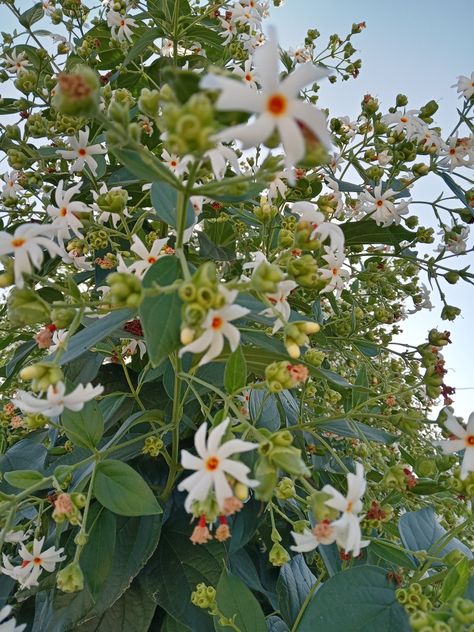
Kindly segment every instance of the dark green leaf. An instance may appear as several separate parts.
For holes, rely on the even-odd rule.
[[[362,365],[359,370],[352,391],[352,408],[356,407],[367,401],[369,395],[368,382],[367,369],[365,365]]]
[[[284,621],[278,617],[273,615],[267,618],[266,623],[267,621],[267,632],[290,632],[290,629]]]
[[[94,483],[94,493],[98,501],[109,510],[122,516],[138,516],[153,515],[161,513],[161,509],[152,491],[142,477],[130,466],[120,461],[114,460],[105,460],[98,463]]]
[[[38,443],[31,438],[20,440],[7,450],[7,452],[0,457],[0,471],[5,475],[6,472],[13,472],[22,469],[26,464],[31,468],[40,472],[44,472],[44,467],[47,454],[46,448],[40,443]],[[0,484],[0,490],[10,494],[13,490],[5,481]]]
[[[316,580],[316,578],[307,566],[305,559],[303,555],[296,555],[292,560],[281,567],[280,574],[277,583],[278,607],[283,618],[289,626],[293,625],[308,594]]]
[[[345,419],[340,419],[338,420],[332,420],[326,423],[324,422],[315,426],[316,428],[331,432],[341,436],[352,437],[369,440],[381,443],[393,443],[398,437],[382,429],[371,427],[361,422]]]
[[[297,628],[297,632],[314,632],[319,629],[328,632],[340,632],[344,631],[357,632],[381,631],[386,632],[407,632],[411,630],[406,612],[395,596],[394,585],[387,580],[385,569],[366,565],[349,569],[335,575],[323,584],[307,607]]]
[[[61,422],[65,432],[69,439],[77,446],[90,449],[94,449],[101,439],[104,431],[104,423],[101,411],[96,401],[90,401],[86,403],[81,411],[75,412],[66,408],[61,416]]]
[[[19,21],[21,25],[28,29],[35,23],[42,19],[44,14],[43,7],[42,3],[37,3],[28,9],[18,17],[18,21]]]
[[[113,561],[116,539],[116,519],[114,514],[101,507],[96,511],[96,514],[88,524],[87,530],[89,535],[87,545],[84,550],[81,557],[81,567],[91,595],[95,600],[98,596],[109,574]]]
[[[177,190],[171,186],[163,182],[153,182],[151,189],[151,201],[157,215],[161,220],[177,229],[177,216],[178,194]],[[192,204],[188,201],[186,209],[186,215],[185,228],[190,227],[195,220],[195,213]]]
[[[370,552],[375,554],[382,559],[395,565],[398,567],[407,568],[415,571],[417,567],[412,557],[395,545],[393,543],[381,540],[371,541],[370,548]]]
[[[408,230],[400,225],[394,225],[386,227],[378,226],[375,221],[369,219],[355,222],[348,222],[341,225],[345,238],[346,245],[383,244],[398,246],[403,241],[413,241],[416,237],[416,233]]]
[[[226,570],[224,570],[217,585],[216,599],[220,612],[227,618],[231,618],[234,622],[241,632],[253,632],[266,629],[265,616],[257,600],[252,593],[240,579]],[[217,631],[221,627],[224,629],[231,629],[227,626],[218,626]]]
[[[467,206],[466,196],[464,191],[455,181],[452,176],[445,172],[438,171],[437,174],[441,177],[451,190],[456,196],[463,204],[463,205]]]
[[[140,316],[148,351],[149,358],[152,366],[156,367],[171,353],[180,347],[181,311],[182,302],[177,292],[150,297],[145,297],[140,307]],[[178,277],[180,273],[180,267],[179,260],[172,256],[166,256],[161,258],[149,269],[144,278],[143,283],[144,288],[152,287],[155,282],[161,285],[167,285],[173,283]]]
[[[470,576],[469,562],[467,558],[463,558],[453,567],[449,571],[443,582],[440,597],[441,602],[446,602],[451,601],[459,597],[463,596],[467,588]]]
[[[172,173],[158,158],[144,147],[140,150],[122,149],[114,148],[111,150],[123,166],[124,166],[141,180],[147,183],[158,181],[166,182],[175,188],[179,188],[180,184],[176,177]]]

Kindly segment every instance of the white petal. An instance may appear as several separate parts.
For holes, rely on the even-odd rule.
[[[282,91],[287,97],[292,98],[297,97],[299,92],[306,86],[328,76],[331,73],[326,69],[320,66],[316,66],[311,63],[300,64],[297,69],[284,79],[281,85]]]
[[[218,455],[221,458],[225,459],[233,454],[235,454],[249,451],[257,448],[259,444],[256,444],[238,439],[233,439],[226,442],[219,448]]]
[[[327,128],[327,121],[325,115],[317,108],[301,101],[296,101],[291,104],[291,115],[304,124],[319,140],[326,148],[331,148],[331,137]]]
[[[269,137],[273,131],[275,126],[275,119],[267,114],[262,114],[255,119],[255,121],[249,124],[243,124],[231,127],[216,135],[216,138],[226,141],[231,141],[236,139],[241,141],[244,148],[246,148],[259,145]]]
[[[223,472],[221,471],[216,471],[213,476],[214,480],[214,485],[217,502],[222,511],[225,499],[231,497],[233,494],[230,486]]]
[[[181,455],[181,464],[184,469],[199,470],[203,469],[203,461],[197,457],[193,455],[186,450],[182,450]]]
[[[280,136],[281,142],[285,151],[286,157],[286,162],[289,167],[295,165],[304,157],[305,151],[305,145],[303,135],[296,122],[290,116],[283,116],[277,121],[277,126]]]
[[[226,419],[212,429],[209,434],[207,445],[207,449],[208,455],[217,455],[219,446],[224,435],[228,427],[229,423],[229,419]]]
[[[194,444],[197,452],[202,459],[206,459],[209,455],[208,451],[206,447],[206,443],[207,423],[203,423],[196,432],[194,438]]]

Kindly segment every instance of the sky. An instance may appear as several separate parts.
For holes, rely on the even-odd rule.
[[[334,84],[322,83],[319,93],[319,106],[329,108],[331,116],[350,116],[352,120],[360,110],[361,98],[368,93],[378,98],[385,109],[393,105],[397,93],[407,94],[409,108],[418,108],[433,98],[440,105],[434,119],[446,134],[457,122],[456,108],[460,105],[456,89],[450,88],[461,74],[469,76],[474,69],[474,41],[472,30],[474,19],[474,0],[457,0],[453,2],[426,0],[400,0],[393,2],[386,0],[333,0],[329,3],[315,0],[287,0],[283,6],[271,10],[269,22],[277,28],[280,44],[285,48],[303,45],[306,32],[311,27],[321,32],[321,48],[330,34],[347,35],[353,23],[365,21],[367,28],[351,41],[358,52],[356,56],[362,58],[362,69],[358,79]],[[444,285],[449,303],[462,308],[462,315],[454,322],[440,320],[439,300],[432,299],[436,307],[430,312],[425,310],[409,317],[402,325],[404,332],[399,341],[417,345],[425,341],[427,331],[432,327],[451,331],[452,344],[442,350],[449,372],[445,382],[457,388],[457,394],[453,397],[455,414],[466,418],[474,408],[474,332],[471,328],[474,305],[474,286],[459,282],[456,286]],[[423,180],[412,192],[412,199],[433,201],[444,188],[441,179],[433,175]],[[423,225],[430,225],[430,207],[419,205],[415,210]],[[474,271],[474,256],[470,254],[457,260],[459,268],[471,265]],[[473,244],[474,228],[469,243]]]
[[[460,74],[469,75],[474,69],[474,39],[472,33],[474,18],[474,0],[457,0],[453,3],[440,0],[400,0],[393,2],[386,0],[332,0],[328,2],[313,0],[287,0],[282,7],[272,8],[268,23],[276,26],[281,45],[286,48],[303,44],[307,28],[316,28],[321,32],[320,45],[333,33],[344,35],[349,31],[353,22],[366,22],[367,28],[352,40],[363,63],[359,79],[335,84],[321,83],[319,106],[329,108],[331,116],[354,116],[359,112],[362,96],[369,93],[378,98],[385,109],[393,105],[395,97],[400,92],[406,94],[409,100],[408,107],[416,108],[435,98],[439,105],[436,120],[446,134],[456,123],[456,108],[460,103],[455,89],[451,88]],[[425,341],[427,331],[432,327],[451,330],[452,344],[443,350],[449,372],[445,382],[457,388],[454,409],[457,415],[467,417],[474,408],[474,372],[471,368],[474,351],[474,333],[470,328],[474,303],[474,287],[463,283],[455,286],[446,286],[449,302],[462,308],[462,314],[455,322],[441,321],[439,303],[433,298],[436,308],[430,312],[426,310],[412,316],[403,325],[404,331],[400,341],[418,345]],[[412,199],[434,200],[443,189],[442,181],[433,175],[422,181],[413,192]],[[15,25],[8,8],[0,5],[1,29],[11,32]],[[415,210],[420,216],[422,225],[430,225],[429,207],[419,205]],[[474,257],[470,255],[459,259],[459,268],[474,263]],[[18,0],[17,5],[24,11],[33,4],[30,0]],[[42,25],[37,28],[49,28]]]

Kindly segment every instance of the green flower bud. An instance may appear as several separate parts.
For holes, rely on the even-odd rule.
[[[415,470],[418,475],[422,477],[429,477],[433,476],[436,472],[436,465],[434,460],[422,458],[419,458],[415,465]]]
[[[153,119],[158,117],[161,96],[159,90],[150,90],[144,87],[141,91],[140,96],[138,102],[138,107],[140,111],[147,116]]]
[[[110,290],[104,297],[104,301],[114,306],[121,305],[129,307],[138,307],[142,299],[142,287],[139,279],[131,274],[115,272],[107,276],[106,282],[110,286]]]
[[[71,73],[60,73],[58,76],[58,82],[52,93],[52,105],[62,114],[78,116],[84,115],[85,116],[92,114],[97,110],[99,102],[99,80],[97,74],[92,69],[87,66],[81,64],[74,67]]]
[[[200,583],[196,585],[196,590],[192,592],[191,597],[191,602],[196,606],[200,608],[206,609],[212,609],[216,604],[216,591],[214,587],[205,585],[204,583]]]
[[[55,308],[53,305],[50,316],[52,323],[59,329],[65,329],[69,327],[73,320],[76,312],[74,308]]]
[[[97,206],[103,211],[113,213],[122,213],[126,207],[128,199],[128,192],[120,187],[114,187],[107,192],[108,193],[98,195],[96,202]]]
[[[455,306],[445,305],[442,310],[441,314],[441,318],[444,320],[448,320],[452,321],[456,319],[461,313],[461,309]]]
[[[453,285],[457,283],[460,278],[460,274],[456,271],[453,270],[448,272],[444,275],[445,280],[450,284]]]
[[[294,482],[293,480],[287,477],[283,477],[279,482],[276,488],[275,493],[276,497],[281,500],[286,500],[294,497],[296,493]]]
[[[37,73],[33,70],[27,70],[22,71],[14,82],[15,87],[22,92],[28,94],[36,90],[38,82],[38,77]]]
[[[8,297],[7,302],[7,313],[9,321],[16,326],[30,325],[39,323],[43,323],[49,320],[49,306],[35,291],[25,288],[20,289],[14,288]]]
[[[464,624],[470,624],[474,623],[474,604],[472,601],[458,597],[453,601],[452,608],[453,614],[456,620],[457,621]]]
[[[259,481],[259,485],[255,489],[255,497],[259,500],[267,502],[272,498],[278,478],[276,468],[271,461],[271,460],[264,456],[260,456],[254,469],[255,478]]]
[[[332,496],[321,491],[316,491],[311,494],[309,500],[310,508],[317,522],[325,520],[334,521],[338,516],[338,511],[326,505],[326,501],[330,500]]]
[[[77,592],[83,590],[84,586],[84,577],[81,569],[78,563],[72,562],[57,573],[56,581],[58,589],[64,592],[69,593]]]
[[[24,416],[23,421],[27,428],[31,430],[42,428],[48,424],[50,420],[44,415],[40,413],[28,413]]]
[[[269,458],[274,465],[290,475],[297,477],[310,475],[310,471],[304,462],[301,455],[301,450],[293,446],[281,447],[276,446],[270,450]]]
[[[64,377],[62,370],[56,365],[46,362],[40,362],[21,369],[19,375],[20,379],[27,381],[31,381],[31,389],[34,391],[46,391],[49,386],[57,384],[59,381],[63,381]]]
[[[265,262],[261,262],[254,270],[251,280],[252,286],[258,291],[264,293],[275,293],[278,288],[278,284],[284,279],[284,275],[278,266]]]
[[[276,542],[272,547],[269,554],[269,562],[274,566],[282,566],[291,559],[289,554],[280,543]]]

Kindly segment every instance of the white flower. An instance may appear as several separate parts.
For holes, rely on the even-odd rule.
[[[4,565],[1,570],[5,574],[10,576],[19,582],[22,588],[28,588],[38,585],[38,579],[42,571],[53,572],[57,564],[67,558],[63,554],[64,548],[57,549],[53,546],[43,552],[42,550],[45,539],[44,537],[39,540],[34,539],[31,552],[21,543],[19,554],[23,561],[21,565],[16,567],[11,564],[7,556],[3,555],[3,561]]]
[[[286,280],[279,282],[277,292],[265,295],[267,299],[272,303],[272,307],[269,307],[260,313],[269,318],[276,318],[273,329],[273,333],[275,333],[288,322],[291,312],[291,307],[286,299],[294,289],[298,286],[297,283],[291,280]]]
[[[5,199],[17,199],[17,195],[21,190],[21,188],[17,181],[19,175],[17,171],[11,171],[13,172],[3,174],[3,180],[5,183],[2,189],[2,197]]]
[[[25,628],[27,624],[16,625],[16,621],[14,617],[9,619],[12,612],[12,606],[6,604],[0,611],[0,632],[22,632]]]
[[[227,305],[217,310],[210,309],[202,325],[203,332],[199,337],[179,350],[180,357],[187,352],[197,353],[206,352],[200,361],[199,366],[204,365],[220,355],[224,346],[224,340],[228,339],[232,352],[238,347],[240,340],[240,331],[230,322],[244,316],[249,313],[248,309],[238,305],[233,304],[238,294],[237,290],[230,291],[221,287],[220,290],[225,296]]]
[[[276,174],[274,178],[270,183],[268,187],[267,196],[269,202],[271,203],[279,194],[284,200],[289,186],[281,178],[292,178],[291,174],[288,174],[286,170]]]
[[[23,541],[28,538],[29,533],[22,530],[9,530],[5,535],[3,540],[7,543],[13,543],[17,544]],[[1,632],[1,627],[0,631]]]
[[[0,231],[0,256],[10,254],[14,255],[14,266],[15,284],[20,288],[24,286],[23,274],[31,274],[33,268],[38,269],[41,267],[44,257],[43,247],[53,257],[60,254],[59,246],[46,236],[54,232],[51,226],[30,223],[19,226],[15,231],[13,235],[4,231]]]
[[[181,464],[186,469],[196,470],[196,471],[178,484],[178,491],[188,491],[184,506],[187,512],[191,512],[193,501],[204,501],[210,492],[214,491],[218,505],[223,511],[225,500],[234,495],[225,475],[228,474],[238,481],[250,487],[256,487],[259,482],[248,478],[249,469],[245,464],[229,459],[233,454],[245,452],[256,449],[259,445],[238,439],[234,439],[220,444],[229,424],[228,418],[210,431],[209,436],[206,443],[207,423],[202,424],[195,434],[194,443],[198,457],[183,449],[181,453]]]
[[[474,471],[474,412],[470,414],[466,429],[459,423],[449,408],[446,408],[447,419],[444,423],[445,427],[454,435],[454,439],[442,440],[438,440],[433,442],[435,446],[440,446],[445,454],[450,454],[464,450],[464,455],[461,468],[461,479],[464,480],[470,472]]]
[[[457,133],[449,138],[447,145],[440,149],[439,156],[446,156],[439,162],[440,166],[448,167],[451,172],[456,168],[460,166],[469,166],[471,162],[469,154],[470,152],[470,148],[469,139],[459,138]]]
[[[136,339],[131,339],[127,345],[123,346],[121,352],[123,356],[133,356],[138,350],[141,359],[147,351],[145,341]]]
[[[82,171],[86,163],[94,176],[97,176],[97,162],[93,156],[104,154],[108,151],[99,144],[88,145],[89,139],[89,129],[87,126],[85,129],[78,132],[78,138],[74,137],[68,137],[69,145],[73,148],[70,150],[58,150],[58,154],[65,160],[76,160],[70,168],[71,172]]]
[[[438,154],[441,150],[445,150],[447,146],[443,139],[433,130],[426,129],[421,133],[413,135],[418,141],[419,143],[423,145],[425,150],[435,150]]]
[[[343,134],[348,138],[353,138],[357,133],[359,129],[358,123],[350,120],[348,116],[340,117],[338,119],[341,124],[341,128],[340,129]]]
[[[9,73],[18,75],[25,71],[30,64],[26,58],[24,51],[16,54],[16,49],[13,49],[12,53],[9,55],[5,53],[4,56],[5,66],[5,70]]]
[[[131,28],[136,27],[135,19],[121,14],[110,9],[107,14],[107,22],[109,27],[111,27],[111,37],[121,42],[127,40],[131,42],[132,40],[132,33]]]
[[[311,64],[300,65],[296,71],[281,81],[278,72],[279,55],[277,41],[272,37],[267,43],[256,51],[254,57],[256,70],[263,90],[258,92],[243,84],[230,78],[213,75],[207,75],[201,83],[202,87],[221,90],[216,103],[217,110],[250,112],[257,115],[253,122],[231,127],[219,133],[216,137],[223,141],[240,140],[245,148],[261,144],[277,129],[284,149],[288,166],[296,164],[304,157],[305,151],[304,135],[300,125],[304,126],[325,145],[329,147],[331,140],[327,127],[326,118],[320,110],[298,98],[300,90],[305,86],[327,75],[326,70],[318,68]]]
[[[80,384],[69,394],[65,394],[66,387],[64,383],[60,381],[54,385],[50,385],[47,390],[45,399],[28,392],[19,390],[16,395],[13,401],[22,412],[31,413],[39,412],[49,417],[55,417],[61,414],[65,408],[76,412],[82,410],[85,403],[100,395],[104,390],[102,385],[93,386],[89,383],[85,386]]]
[[[105,183],[102,183],[98,193],[93,190],[92,194],[94,201],[92,208],[95,212],[100,213],[97,219],[98,223],[104,224],[110,219],[114,227],[116,227],[121,218],[121,214],[109,211],[103,211],[97,203],[99,197],[114,192],[123,190],[122,187],[118,186],[108,189]],[[125,217],[129,217],[129,214],[125,208],[122,212]],[[130,197],[128,195],[128,200]]]
[[[388,150],[380,151],[377,155],[377,160],[380,166],[385,166],[391,163],[392,160],[392,156]]]
[[[431,312],[434,306],[431,302],[431,294],[425,284],[421,284],[419,295],[420,300],[414,303],[414,309],[407,312],[410,314],[415,313],[423,309],[429,309]]]
[[[171,154],[166,150],[164,149],[161,156],[162,159],[168,168],[177,175],[179,175],[187,172],[187,163],[191,160],[191,156],[180,158],[175,154]]]
[[[332,544],[336,539],[337,535],[337,531],[333,523],[325,520],[316,525],[311,531],[309,529],[305,528],[302,534],[295,532],[291,532],[296,544],[290,547],[294,551],[302,553],[308,552],[313,550],[321,544],[326,545]]]
[[[471,98],[474,94],[474,72],[472,72],[470,78],[466,76],[462,75],[458,77],[457,88],[457,92],[461,95],[467,100]]]
[[[381,122],[390,127],[396,132],[405,132],[408,139],[417,134],[424,132],[427,126],[423,121],[416,116],[420,112],[417,110],[411,110],[406,112],[398,111],[385,115],[381,117]]]
[[[241,173],[237,155],[231,148],[219,143],[212,149],[206,151],[203,157],[210,160],[213,173],[216,179],[221,179],[224,177],[227,167],[227,162],[230,164],[236,173]]]
[[[223,39],[222,45],[228,45],[232,39],[237,31],[235,24],[230,21],[226,21],[223,17],[219,17],[219,21],[221,26],[223,30],[219,34]]]
[[[289,56],[293,58],[298,63],[306,63],[311,61],[311,54],[309,50],[301,46],[294,49],[290,48],[288,51]]]
[[[332,250],[344,250],[344,235],[341,228],[337,225],[326,221],[324,214],[316,210],[315,205],[309,202],[297,202],[292,205],[291,209],[299,215],[303,221],[309,222],[313,228],[311,239],[319,238],[321,242],[329,238]]]
[[[362,510],[363,506],[361,500],[365,492],[366,486],[363,467],[361,463],[356,463],[356,474],[347,473],[347,495],[343,496],[340,492],[330,485],[325,485],[322,490],[325,493],[329,494],[333,497],[325,502],[327,506],[342,512],[342,516],[331,524],[336,528],[336,538],[338,545],[342,547],[346,553],[352,552],[355,558],[359,555],[361,548],[368,545],[370,541],[363,541],[360,526],[361,518],[357,516]]]
[[[244,49],[251,55],[255,52],[256,49],[265,43],[265,38],[263,33],[256,32],[246,33],[244,32],[239,35],[239,38],[242,44]]]
[[[447,250],[456,254],[461,254],[465,252],[467,247],[467,239],[469,238],[470,230],[468,226],[459,227],[453,221],[451,231],[446,232],[443,228],[438,234],[443,235],[445,243],[440,245],[435,249],[439,251]]]
[[[129,268],[138,278],[142,278],[151,266],[162,256],[167,253],[162,252],[163,248],[167,245],[168,238],[158,239],[154,241],[149,251],[138,236],[134,233],[133,238],[133,243],[130,249],[132,251],[140,257],[140,261],[135,261]]]
[[[322,279],[329,279],[329,283],[321,291],[322,293],[336,290],[336,295],[339,297],[343,289],[345,281],[350,277],[350,272],[342,268],[344,260],[344,251],[335,251],[325,245],[326,254],[322,258],[327,262],[328,269],[320,269],[319,273]]]
[[[54,330],[52,337],[52,343],[48,350],[48,354],[51,354],[58,350],[58,349],[63,347],[68,338],[68,331],[64,329]]]
[[[88,261],[87,262],[86,256],[81,254],[80,250],[72,250],[69,252],[62,246],[60,255],[64,263],[68,264],[72,264],[79,270],[91,270],[95,267]]]
[[[161,55],[167,57],[172,57],[174,52],[174,46],[173,41],[162,37]]]
[[[343,210],[344,204],[341,192],[339,191],[339,187],[338,182],[327,176],[325,178],[325,184],[330,190],[331,188],[332,193],[323,193],[331,200],[336,201],[336,207],[334,210],[334,215],[339,216]]]
[[[79,212],[87,212],[91,210],[82,202],[78,201],[71,201],[72,197],[79,193],[81,187],[80,183],[64,191],[64,181],[60,181],[55,192],[55,199],[57,206],[52,205],[48,205],[47,212],[53,219],[52,227],[57,230],[57,235],[59,239],[69,239],[72,231],[77,238],[82,238],[81,228],[83,228],[81,220],[75,214]]]
[[[252,67],[252,59],[248,58],[244,64],[243,70],[239,65],[235,64],[233,68],[233,73],[243,79],[244,81],[250,88],[255,89],[257,88],[258,77],[255,71]]]
[[[258,11],[257,11],[250,6],[243,6],[237,3],[233,6],[231,20],[235,24],[243,25],[250,27],[250,31],[260,28],[262,20],[261,16]]]
[[[372,218],[378,225],[387,226],[391,225],[392,223],[399,224],[402,216],[408,214],[408,204],[411,202],[411,198],[402,202],[398,206],[390,199],[397,194],[392,189],[388,189],[382,194],[382,185],[380,182],[374,189],[373,194],[368,191],[365,191],[361,194],[360,198],[366,213],[370,213]]]
[[[55,7],[54,3],[50,0],[43,0],[42,5],[43,10],[46,15],[51,16],[54,12],[56,7]]]

